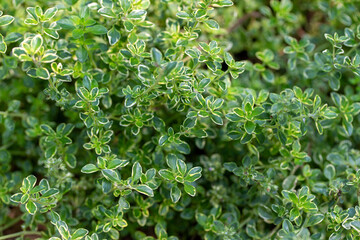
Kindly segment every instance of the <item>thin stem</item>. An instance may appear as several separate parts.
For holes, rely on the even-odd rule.
[[[82,42],[83,46],[87,52],[88,54],[88,56],[90,60],[90,62],[93,68],[96,69],[97,67],[96,62],[94,60],[93,56],[85,43],[85,35],[83,35],[83,39],[82,39],[83,41]],[[82,26],[82,29],[85,33],[85,28],[86,27]]]
[[[359,46],[359,44],[357,44],[351,48],[346,55],[346,56],[350,56],[352,52],[353,53]]]
[[[296,165],[293,169],[291,173],[290,174],[290,175],[294,175],[297,170],[299,169],[300,165]]]
[[[120,121],[121,119],[121,117],[118,117],[110,115],[110,116],[107,117],[110,119]]]
[[[241,228],[246,224],[253,218],[253,214],[250,214],[248,218],[247,218],[241,222],[240,223],[239,228]]]
[[[229,73],[229,69],[227,69],[223,74],[216,78],[220,79]]]
[[[44,35],[44,28],[43,24],[45,23],[41,23],[40,26],[40,34],[43,35]]]
[[[11,146],[14,142],[13,140],[12,142],[8,142],[10,143],[4,145],[0,147],[0,150],[2,150],[6,149]]]
[[[234,32],[237,28],[241,26],[244,22],[251,18],[260,18],[262,13],[255,11],[248,13],[244,15],[235,22],[234,23],[233,25],[228,28],[227,32],[230,33]]]
[[[263,239],[269,239],[276,233],[279,228],[280,228],[281,224],[278,224],[270,233],[266,235]]]
[[[96,63],[93,57],[93,56],[90,51],[84,43],[84,45],[86,50],[87,50],[89,57],[91,63],[94,69],[98,68],[97,67]]]
[[[19,217],[12,219],[6,224],[4,226],[0,227],[0,232],[5,230],[12,226],[18,222],[20,221],[22,216],[19,216]]]
[[[3,236],[0,237],[0,240],[3,240],[12,238],[20,236],[29,235],[41,235],[41,233],[36,231],[21,231],[23,232],[19,232]]]
[[[158,75],[154,83],[142,93],[138,96],[141,97],[147,94],[159,85],[159,84],[163,78],[164,77],[163,74],[164,76],[163,71],[160,75],[159,73],[159,77]]]
[[[11,113],[4,111],[0,111],[0,115],[15,117],[21,117],[21,118],[25,117],[25,114],[19,113]]]
[[[54,89],[58,95],[59,93],[60,95],[60,93],[56,86],[53,84],[51,76],[48,80],[50,88]]]

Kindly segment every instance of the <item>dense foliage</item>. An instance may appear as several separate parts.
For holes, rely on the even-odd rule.
[[[0,239],[20,238],[61,240],[136,239],[205,239],[209,240],[258,239],[360,239],[360,119],[358,115],[360,111],[360,6],[357,0],[180,0],[0,0]]]

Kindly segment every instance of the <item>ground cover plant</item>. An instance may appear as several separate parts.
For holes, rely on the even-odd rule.
[[[101,239],[170,240],[187,239],[228,240],[244,239],[360,239],[360,131],[359,127],[360,97],[360,3],[355,0],[134,0],[0,0],[0,239],[96,240]]]

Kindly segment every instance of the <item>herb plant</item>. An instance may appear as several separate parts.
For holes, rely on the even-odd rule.
[[[153,0],[0,0],[0,239],[98,240],[103,239],[167,240],[186,239],[227,240],[268,239],[360,239],[360,87],[360,8],[358,0]]]

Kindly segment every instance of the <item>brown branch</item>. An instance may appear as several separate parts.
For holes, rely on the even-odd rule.
[[[248,13],[244,15],[236,21],[233,25],[229,27],[227,31],[229,32],[227,33],[229,33],[235,30],[239,27],[247,20],[250,18],[258,18],[262,15],[257,11],[253,11],[253,12]]]

